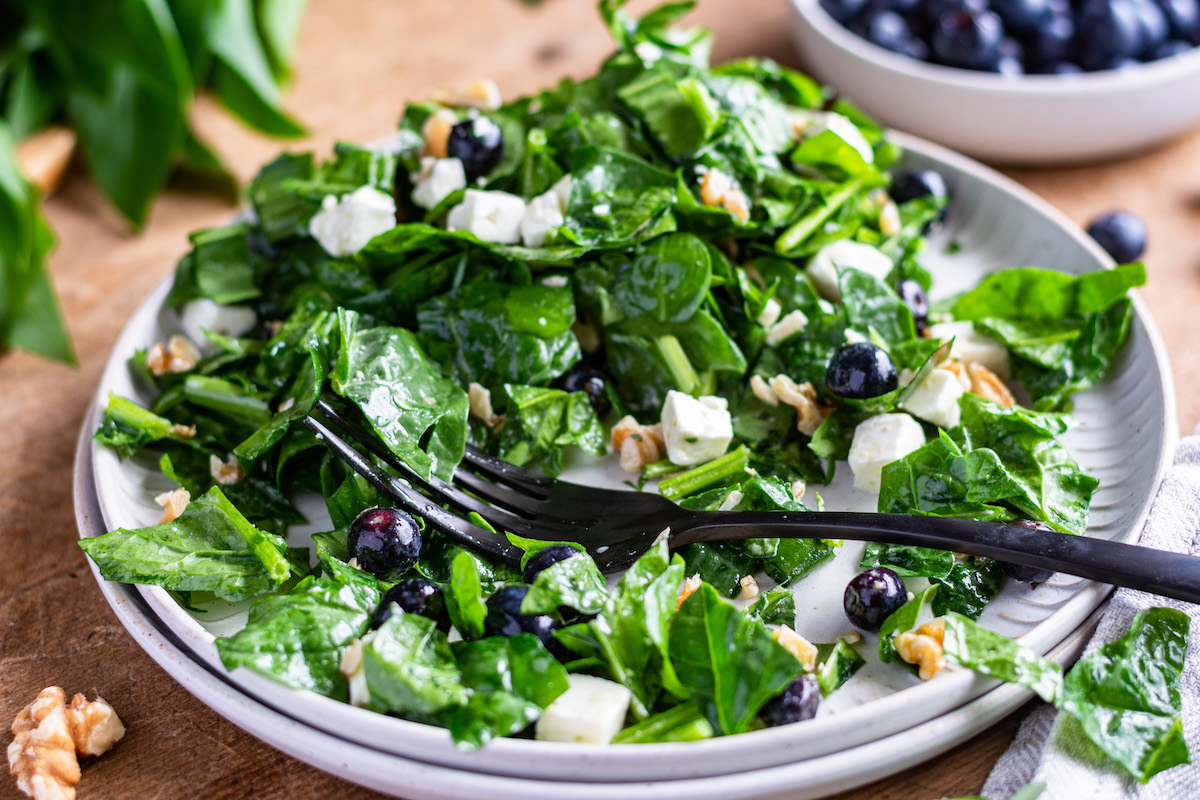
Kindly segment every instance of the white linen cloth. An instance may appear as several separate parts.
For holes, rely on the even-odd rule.
[[[1192,800],[1200,798],[1200,623],[1200,605],[1189,604],[1130,589],[1116,590],[1085,653],[1124,634],[1137,612],[1157,605],[1180,609],[1193,621],[1181,684],[1184,734],[1194,763],[1161,772],[1142,785],[1111,763],[1103,763],[1075,720],[1059,714],[1051,705],[1041,704],[1023,721],[1012,745],[996,763],[981,793],[989,800],[1003,800],[1020,787],[1037,780],[1047,784],[1040,800]],[[1200,425],[1195,432],[1178,444],[1173,466],[1168,470],[1152,506],[1140,543],[1150,547],[1200,555]]]

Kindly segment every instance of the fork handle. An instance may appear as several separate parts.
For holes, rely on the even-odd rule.
[[[673,548],[693,543],[764,537],[850,539],[871,542],[918,546],[988,557],[1030,567],[1047,569],[1189,602],[1200,603],[1200,558],[1100,539],[987,522],[940,517],[844,512],[730,512],[707,512],[670,536]]]

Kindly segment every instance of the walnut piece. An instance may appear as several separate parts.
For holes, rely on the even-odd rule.
[[[179,517],[190,502],[190,494],[186,489],[180,488],[175,490],[161,494],[155,497],[155,502],[164,508],[164,513],[158,524],[164,524],[170,522]]]
[[[82,694],[76,694],[68,708],[65,702],[65,693],[60,687],[52,686],[42,690],[36,699],[22,710],[13,721],[11,728],[14,737],[7,750],[10,772],[16,779],[18,790],[36,800],[75,800],[75,785],[82,778],[77,755],[101,755],[124,735],[125,729],[112,707],[101,698],[89,702]]]
[[[733,188],[730,178],[718,169],[710,169],[701,177],[700,186],[700,197],[703,204],[712,207],[721,207],[733,214],[739,221],[744,223],[749,220],[750,215],[748,201],[745,195],[741,190]]]
[[[698,573],[685,579],[680,589],[677,600],[676,610],[677,612],[685,600],[701,587],[702,581]]]
[[[181,335],[173,335],[165,345],[157,343],[150,348],[146,357],[148,370],[156,377],[160,377],[166,374],[187,372],[196,366],[201,357],[199,350],[190,340]]]
[[[943,646],[944,634],[944,618],[937,618],[913,630],[900,633],[893,641],[897,653],[905,662],[919,666],[918,675],[923,680],[929,680],[946,665]]]
[[[241,482],[245,477],[244,470],[236,456],[232,455],[223,462],[218,456],[210,455],[210,475],[219,486],[233,485]]]
[[[477,382],[471,382],[468,387],[469,407],[470,413],[481,420],[489,427],[494,427],[504,421],[504,416],[495,414],[492,404],[490,391]]]
[[[1007,407],[1012,407],[1015,403],[1015,399],[1008,387],[995,373],[983,365],[972,362],[966,368],[971,381],[970,392],[986,399]]]
[[[787,625],[782,625],[773,632],[773,639],[794,655],[803,665],[805,670],[811,672],[816,668],[818,653],[816,646]]]
[[[428,117],[422,127],[422,135],[425,143],[420,154],[436,158],[447,158],[447,146],[449,135],[453,126],[457,123],[457,116],[448,109],[440,109]]]
[[[626,415],[612,429],[611,438],[613,449],[619,453],[621,467],[628,472],[639,472],[644,465],[659,460],[664,443],[663,431],[661,423],[650,426],[641,425],[632,416]]]
[[[807,381],[799,385],[786,375],[780,374],[769,380],[768,385],[780,401],[795,408],[798,414],[797,427],[799,431],[811,437],[834,409],[817,404],[817,394],[811,383]]]
[[[739,598],[745,600],[754,600],[758,598],[760,594],[760,589],[755,578],[751,575],[745,575],[740,580],[741,589],[739,594]]]
[[[482,79],[468,85],[435,91],[432,100],[450,106],[475,108],[486,111],[494,111],[502,105],[502,99],[498,85],[490,79]]]

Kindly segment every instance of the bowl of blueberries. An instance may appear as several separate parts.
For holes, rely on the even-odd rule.
[[[1200,0],[791,0],[796,13],[795,34],[802,66],[884,123],[938,142],[985,161],[1014,165],[1039,165],[1094,161],[1134,152],[1182,134],[1200,122]]]

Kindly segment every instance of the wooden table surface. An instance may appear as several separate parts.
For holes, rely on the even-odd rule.
[[[74,442],[108,353],[135,306],[187,250],[187,231],[220,223],[231,215],[231,202],[198,185],[173,185],[157,203],[144,233],[132,235],[84,176],[74,172],[46,207],[61,240],[50,264],[81,363],[76,370],[15,353],[0,358],[0,393],[7,421],[0,430],[0,742],[8,744],[7,722],[46,685],[60,684],[69,692],[97,689],[115,705],[129,729],[126,738],[110,754],[85,763],[80,798],[276,798],[290,800],[377,796],[286,757],[223,720],[176,684],[146,656],[110,613],[77,547],[71,481]],[[561,75],[583,76],[592,72],[611,47],[589,0],[551,0],[536,8],[511,0],[314,0],[302,31],[296,79],[286,104],[310,128],[311,136],[286,147],[327,153],[335,140],[371,141],[392,132],[406,98],[421,99],[437,87],[492,76],[508,97],[549,85]],[[1176,379],[1180,425],[1188,433],[1200,418],[1200,348],[1195,347],[1200,315],[1200,131],[1151,152],[1112,163],[1072,168],[1006,171],[1082,225],[1099,211],[1124,207],[1149,223],[1148,284],[1142,292],[1168,345]],[[975,793],[1015,733],[1021,712],[942,756],[873,786],[839,795],[842,800],[918,800]],[[786,0],[703,0],[693,19],[718,31],[716,60],[757,53],[793,64]],[[283,146],[244,131],[206,100],[196,107],[197,124],[244,180]],[[0,797],[17,796],[11,779],[0,779]]]

